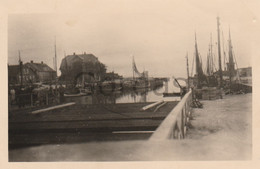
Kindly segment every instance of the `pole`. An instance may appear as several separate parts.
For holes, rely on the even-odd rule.
[[[56,35],[55,37],[55,45],[54,43],[55,47],[54,45],[55,51],[55,65],[56,77],[57,75],[57,60],[56,47]]]
[[[179,83],[177,79],[173,76],[174,79],[177,84],[180,88],[180,89],[184,89],[183,88]]]
[[[189,80],[189,69],[188,56],[188,51],[186,56],[187,66],[187,87],[189,91],[189,85],[190,87]]]
[[[82,73],[83,71],[82,78],[82,87],[85,88],[85,75],[86,71],[85,68],[85,64],[86,63],[82,62],[82,70],[83,68]]]
[[[134,55],[133,57],[133,61],[132,65],[133,73],[133,80],[135,80],[134,71],[134,62],[135,64],[134,59]]]
[[[219,75],[220,79],[219,88],[222,88],[223,85],[223,81],[222,83],[223,79],[222,70],[221,55],[220,39],[220,32],[219,25],[220,27],[219,17],[217,17],[217,26],[218,40],[218,49],[219,63]]]
[[[65,65],[65,72],[64,70],[65,74],[64,72],[65,76],[65,77],[63,76],[65,81],[65,85],[67,89],[67,85],[68,83],[67,82],[68,78],[67,77],[69,76],[68,73],[68,67],[66,57],[66,53],[64,50],[64,60],[63,58]]]
[[[228,66],[229,76],[229,89],[231,94],[231,87],[232,79],[233,63],[231,57],[233,57],[232,54],[232,46],[231,41],[230,28],[229,31],[229,62]]]
[[[213,58],[212,45],[213,47],[212,42],[212,33],[211,35],[210,42],[211,40],[210,44],[211,42],[210,47],[210,75],[212,75],[214,71],[213,66],[214,68],[213,63]]]
[[[199,57],[198,49],[197,45],[196,32],[195,33],[195,55],[196,59],[195,57],[196,61],[195,59],[196,64],[196,68],[197,80],[197,88],[200,89],[201,87],[201,81],[200,83],[201,77],[201,73],[203,73],[199,70],[201,69],[200,65],[201,67],[200,62],[201,64]]]
[[[224,42],[225,41],[223,32],[222,30],[222,44],[223,48],[224,62],[223,60],[224,64],[223,68],[224,66],[224,68],[222,69],[227,70],[227,66],[226,65],[227,61],[225,48],[224,45],[225,47]]]
[[[55,90],[57,93],[57,60],[56,47],[56,35],[55,37],[55,41],[54,45],[55,53],[55,70],[56,74],[55,79]]]
[[[192,65],[191,76],[193,76],[194,63],[195,53],[192,61]]]
[[[23,62],[21,61],[20,50],[18,51],[19,55],[19,61],[20,71],[21,83],[20,84],[22,88],[23,85]]]

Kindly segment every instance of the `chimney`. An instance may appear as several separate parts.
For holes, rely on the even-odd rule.
[[[75,52],[72,54],[75,55]]]
[[[41,64],[43,64],[43,61],[41,61]]]
[[[31,63],[33,63],[33,60],[31,60]]]
[[[84,55],[86,55],[86,52],[84,52]]]

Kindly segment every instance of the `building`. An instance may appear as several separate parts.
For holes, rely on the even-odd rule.
[[[240,68],[238,69],[240,77],[252,77],[252,67],[248,67],[244,68]]]
[[[22,75],[21,73],[21,69],[20,65],[8,65],[8,81],[9,85],[18,85],[22,84],[26,85],[27,84],[31,84],[36,82],[36,78],[35,74],[32,70],[27,68],[27,67],[23,65],[22,68]],[[22,77],[24,78],[21,78]]]
[[[34,63],[32,60],[31,62],[24,64],[21,63],[20,65],[8,65],[8,83],[11,85],[23,84],[24,85],[32,84],[38,82],[40,82],[47,83],[52,81],[55,80],[56,76],[56,72],[46,64],[42,62],[40,63]]]
[[[90,82],[103,81],[105,77],[106,72],[106,68],[104,64],[99,61],[97,57],[92,54],[85,54],[87,53],[81,54],[76,54],[74,53],[73,55],[69,55],[64,58],[63,59],[60,66],[61,76],[61,80],[72,83],[81,83]]]
[[[25,64],[25,68],[26,67],[30,69],[35,73],[36,81],[39,82],[51,82],[55,80],[57,76],[56,71],[51,68],[46,64],[42,62],[40,63],[35,63],[32,61],[30,62]]]
[[[239,68],[238,70],[241,83],[250,84],[252,84],[252,67],[247,67],[245,68]]]

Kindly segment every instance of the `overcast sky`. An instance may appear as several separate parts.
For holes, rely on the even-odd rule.
[[[68,1],[59,1],[49,2],[48,6],[53,10],[48,10],[48,13],[36,13],[10,14],[8,18],[8,64],[18,64],[18,50],[20,50],[23,62],[28,62],[33,59],[36,62],[44,62],[53,68],[54,47],[55,35],[57,48],[58,68],[65,53],[70,55],[74,52],[78,54],[85,52],[94,54],[103,63],[107,66],[108,71],[114,71],[124,76],[132,76],[132,56],[133,54],[139,71],[148,70],[150,76],[170,76],[172,75],[186,77],[186,61],[185,56],[188,51],[190,69],[191,71],[194,52],[194,35],[196,30],[199,52],[205,61],[211,34],[216,47],[217,35],[217,25],[216,18],[219,14],[221,25],[221,29],[224,35],[224,45],[227,45],[228,31],[230,27],[233,46],[238,66],[243,67],[251,66],[252,51],[255,45],[259,23],[259,19],[255,9],[260,4],[256,1],[226,0],[211,1],[205,0],[174,0],[169,1],[155,0],[127,0],[89,1],[76,1],[73,4]]]

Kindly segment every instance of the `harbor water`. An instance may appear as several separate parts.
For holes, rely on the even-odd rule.
[[[180,91],[180,89],[173,84],[173,78],[168,81],[163,83],[163,86],[158,87],[153,89],[149,88],[145,88],[129,90],[125,91],[115,91],[108,93],[98,93],[90,95],[77,97],[68,97],[66,98],[66,102],[76,102],[76,104],[108,104],[129,103],[139,103],[150,102],[154,102],[162,100],[169,101],[179,101],[181,97],[163,97],[163,93],[181,92]]]

